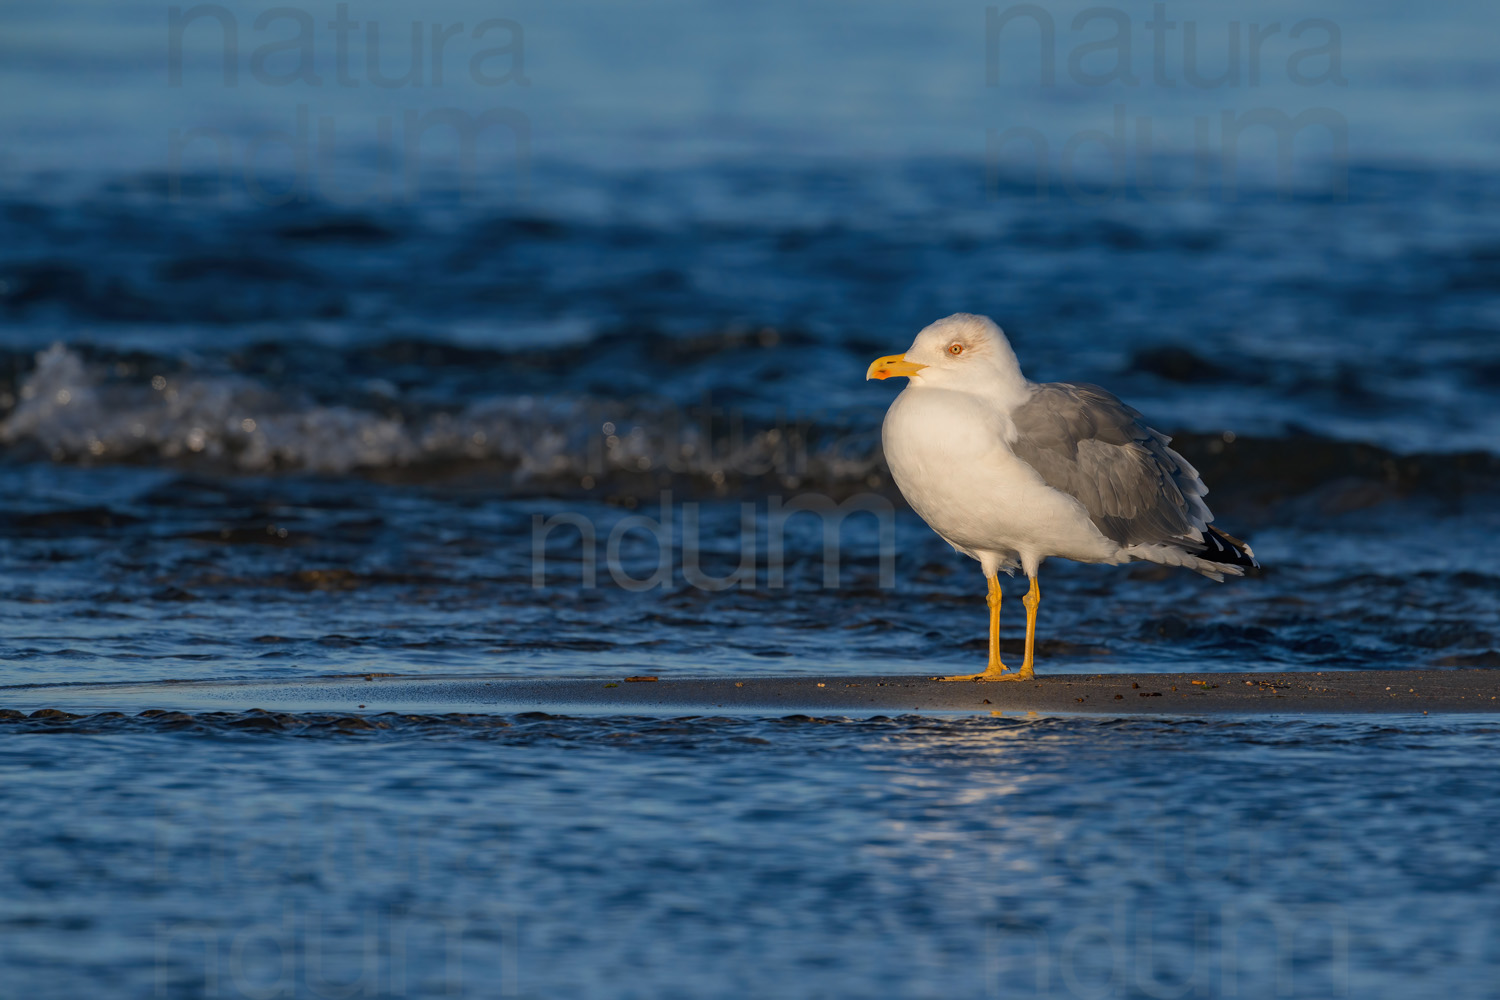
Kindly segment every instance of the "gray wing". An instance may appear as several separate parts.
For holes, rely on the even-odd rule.
[[[1168,446],[1171,439],[1146,425],[1138,412],[1101,387],[1072,383],[1046,383],[1034,385],[1032,398],[1011,413],[1017,434],[1012,451],[1036,470],[1048,485],[1079,500],[1102,535],[1123,546],[1187,541],[1199,543],[1212,516],[1201,498],[1208,492],[1194,467]]]

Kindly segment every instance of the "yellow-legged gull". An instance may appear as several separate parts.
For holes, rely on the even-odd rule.
[[[1073,383],[1033,383],[1024,377],[1010,344],[998,326],[986,317],[956,313],[923,329],[905,354],[879,358],[868,367],[867,380],[903,376],[910,380],[885,414],[882,437],[886,458],[896,484],[918,515],[955,549],[979,561],[989,587],[989,657],[986,672],[945,680],[1024,680],[1033,677],[1039,566],[1047,556],[1114,565],[1135,559],[1186,567],[1216,580],[1258,566],[1250,546],[1209,526],[1213,516],[1201,498],[1208,492],[1197,471],[1169,445],[1169,438],[1145,424],[1138,412],[1098,386]],[[1000,570],[1012,575],[1019,567],[1029,579],[1025,657],[1019,671],[1006,668],[999,657]]]

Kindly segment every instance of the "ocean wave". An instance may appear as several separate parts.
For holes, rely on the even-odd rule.
[[[619,480],[668,475],[702,479],[715,486],[770,477],[789,485],[872,483],[882,469],[876,428],[859,430],[800,419],[762,420],[677,405],[667,400],[623,400],[578,396],[497,395],[446,408],[421,407],[386,380],[369,380],[356,387],[364,405],[321,402],[297,389],[280,389],[244,375],[177,372],[118,376],[109,366],[89,363],[79,351],[59,343],[37,354],[35,367],[23,376],[0,425],[0,441],[17,455],[70,463],[165,462],[249,475],[291,471],[325,474],[430,471],[461,464],[498,466],[516,486],[568,483],[585,490]]]
[[[763,486],[822,490],[834,494],[891,488],[879,444],[879,410],[756,416],[711,406],[685,407],[661,398],[606,398],[584,395],[496,395],[432,406],[384,379],[364,379],[333,401],[238,372],[194,372],[159,361],[90,360],[80,349],[58,343],[39,353],[12,391],[0,391],[0,441],[12,457],[75,464],[163,464],[210,473],[354,475],[421,481],[480,471],[507,492],[603,491],[635,495],[668,483],[717,494]],[[1255,437],[1182,431],[1174,444],[1203,471],[1220,501],[1242,499],[1263,504],[1316,491],[1324,507],[1352,510],[1398,496],[1448,496],[1500,487],[1500,457],[1484,452],[1400,455],[1370,443],[1335,440],[1305,433]]]

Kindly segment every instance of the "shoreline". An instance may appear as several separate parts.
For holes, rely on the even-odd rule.
[[[1023,712],[1114,715],[1500,713],[1500,671],[1477,669],[1261,672],[1255,673],[1044,674],[1029,682],[941,682],[927,676],[868,676],[626,679],[622,677],[534,678],[464,675],[433,676],[357,674],[274,681],[172,681],[0,686],[0,709],[28,714],[39,710],[78,711],[181,710],[316,712],[430,712],[484,714],[534,711],[604,713],[849,713],[866,714]]]

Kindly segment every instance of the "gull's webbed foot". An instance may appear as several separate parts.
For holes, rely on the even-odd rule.
[[[939,681],[974,681],[978,682],[1021,681],[1034,679],[1034,671],[1026,668],[1015,670],[1000,665],[998,669],[989,669],[982,673],[967,675],[958,675],[932,678]]]

